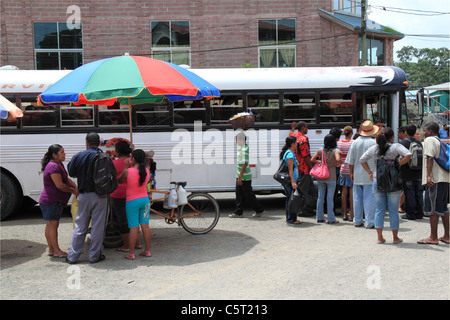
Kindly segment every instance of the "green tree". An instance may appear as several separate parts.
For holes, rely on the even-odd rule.
[[[400,61],[394,64],[411,75],[408,78],[409,88],[414,89],[442,83],[449,82],[449,49],[444,47],[436,49],[426,48],[422,49],[418,49],[411,46],[406,46],[396,52]]]

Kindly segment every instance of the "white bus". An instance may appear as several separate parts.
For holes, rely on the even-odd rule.
[[[228,120],[237,113],[251,111],[255,116],[255,124],[246,131],[251,154],[250,165],[253,175],[253,187],[256,193],[265,194],[281,191],[281,187],[272,177],[279,164],[279,153],[293,121],[304,121],[308,123],[311,154],[323,144],[323,138],[332,127],[342,128],[350,124],[356,129],[364,119],[371,119],[393,128],[395,133],[406,120],[406,106],[405,101],[406,75],[401,69],[388,66],[376,67],[359,67],[244,69],[190,69],[220,89],[222,97],[207,101],[189,101],[177,103],[133,105],[131,115],[132,140],[136,148],[155,151],[154,159],[157,164],[157,189],[168,189],[170,181],[187,181],[187,190],[193,192],[211,192],[234,191],[236,170],[235,155],[235,131]],[[24,196],[37,201],[43,186],[40,162],[49,145],[56,143],[63,145],[67,154],[66,166],[73,155],[85,148],[85,137],[87,132],[98,132],[103,140],[119,137],[130,140],[129,108],[125,105],[111,107],[94,105],[41,107],[36,104],[37,95],[70,71],[0,70],[0,93],[25,111],[24,117],[17,119],[2,119],[1,126],[0,162],[1,168],[1,214],[2,220],[15,212]]]

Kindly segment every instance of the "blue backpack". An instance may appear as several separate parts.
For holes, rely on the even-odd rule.
[[[440,153],[438,158],[435,158],[436,161],[440,167],[447,171],[449,171],[450,161],[449,154],[450,156],[450,145],[443,142],[438,138],[436,137],[439,140],[440,144]]]

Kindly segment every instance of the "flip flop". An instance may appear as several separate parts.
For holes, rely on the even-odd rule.
[[[135,254],[129,254],[125,255],[125,258],[131,260],[135,260]]]
[[[399,239],[399,241],[396,241],[392,243],[394,244],[399,244],[403,242],[403,239]]]
[[[69,255],[65,252],[61,252],[61,253],[57,255],[53,254],[52,257],[57,258],[65,258]]]
[[[387,241],[384,239],[381,241],[377,241],[377,244],[383,244]]]
[[[142,256],[151,257],[151,255],[150,251],[143,251],[138,255]]]
[[[423,239],[416,242],[419,244],[426,244],[437,245],[440,243],[438,242],[436,243],[428,241],[429,240]]]
[[[450,244],[450,242],[445,240],[443,237],[439,238],[438,240],[447,244]]]
[[[129,251],[129,249],[121,248],[120,247],[116,249],[116,251],[127,252]]]

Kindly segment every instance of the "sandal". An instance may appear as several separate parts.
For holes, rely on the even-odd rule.
[[[416,242],[419,244],[426,244],[437,245],[439,244],[439,240],[438,242],[433,242],[427,239],[423,239]]]
[[[62,251],[58,254],[53,254],[52,257],[57,258],[66,258],[68,255],[66,252]]]
[[[138,255],[142,256],[151,257],[151,255],[150,251],[143,251]]]
[[[130,254],[130,253],[126,255],[125,254],[125,258],[131,260],[135,260],[135,254]]]
[[[440,237],[438,240],[447,244],[450,244],[450,242],[446,240],[445,239],[444,237]]]

